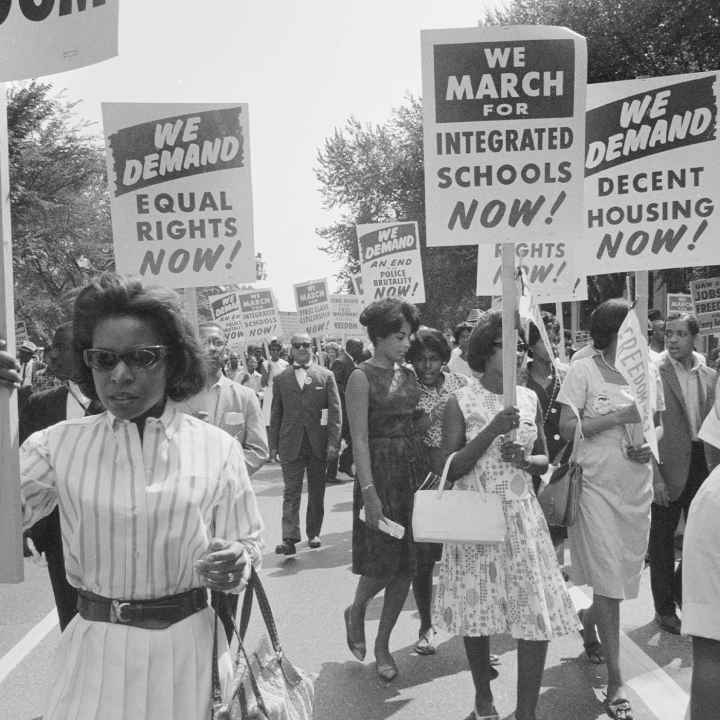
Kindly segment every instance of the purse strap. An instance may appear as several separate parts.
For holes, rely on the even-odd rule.
[[[452,452],[447,458],[444,464],[443,470],[441,476],[437,492],[440,496],[444,490],[447,480],[449,469],[451,465],[452,461],[456,454],[456,452]]]

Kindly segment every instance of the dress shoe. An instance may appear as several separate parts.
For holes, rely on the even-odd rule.
[[[321,547],[321,542],[320,537],[316,536],[314,537],[308,541],[308,544],[311,549],[316,549],[320,547]]]
[[[668,615],[663,615],[655,614],[655,621],[662,630],[674,634],[679,635],[681,631],[681,622],[675,613]]]
[[[275,549],[275,554],[282,555],[292,555],[296,554],[296,550],[295,545],[292,541],[284,540],[281,544],[277,545]]]

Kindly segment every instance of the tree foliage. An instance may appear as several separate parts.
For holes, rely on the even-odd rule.
[[[423,322],[441,327],[453,324],[479,303],[475,297],[476,253],[473,248],[427,248],[425,243],[421,100],[410,97],[406,105],[393,111],[385,124],[369,126],[351,117],[343,128],[336,130],[319,151],[316,171],[325,207],[338,213],[338,221],[318,231],[328,253],[346,261],[345,276],[359,269],[354,224],[399,220],[417,220],[421,229],[422,251],[428,301],[422,309]],[[601,82],[720,69],[720,2],[716,0],[512,0],[508,7],[486,16],[486,24],[541,24],[566,26],[588,38],[588,82]],[[622,293],[626,275],[618,273],[589,278],[590,304]],[[686,290],[689,278],[720,273],[720,267],[659,271],[670,291]]]
[[[324,206],[329,210],[338,211],[341,217],[333,224],[317,231],[326,243],[323,249],[335,257],[346,261],[344,277],[359,270],[355,224],[401,220],[418,221],[427,300],[422,309],[423,322],[440,327],[452,325],[465,316],[476,304],[475,292],[476,252],[475,248],[427,248],[425,240],[425,225],[422,126],[422,106],[419,99],[410,96],[406,105],[392,111],[390,119],[382,125],[364,125],[354,118],[350,118],[343,129],[336,129],[318,153],[316,175],[320,183]]]
[[[11,88],[8,94],[9,159],[15,305],[15,318],[24,320],[34,341],[44,345],[57,324],[67,319],[73,294],[91,275],[113,266],[109,198],[106,185],[104,153],[98,134],[90,134],[88,126],[75,120],[73,105],[52,92],[51,84],[32,82]]]

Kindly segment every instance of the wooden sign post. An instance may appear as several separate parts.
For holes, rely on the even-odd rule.
[[[566,363],[567,361],[567,356],[565,348],[564,326],[563,303],[558,301],[556,304],[556,318],[559,325],[559,339],[557,347],[558,347],[559,358],[561,362]]]
[[[22,530],[19,475],[17,391],[0,387],[0,457],[3,461],[0,477],[0,582],[15,583],[23,581]],[[7,339],[7,351],[15,356],[13,272],[10,200],[6,85],[0,82],[0,240],[2,251],[0,258],[0,337]]]
[[[516,320],[518,305],[515,262],[515,246],[511,243],[503,243],[502,250],[502,286],[503,290],[502,305],[503,398],[504,406],[508,407],[516,405],[517,338]]]

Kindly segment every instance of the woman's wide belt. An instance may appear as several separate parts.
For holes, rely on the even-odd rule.
[[[180,621],[201,610],[207,606],[207,591],[203,588],[195,588],[186,592],[154,599],[124,601],[108,598],[83,590],[78,590],[77,608],[80,615],[88,621],[104,622],[148,629],[164,629]]]

